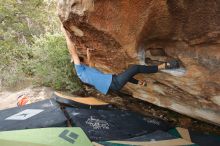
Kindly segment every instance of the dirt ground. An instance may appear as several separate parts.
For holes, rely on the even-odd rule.
[[[0,92],[0,101],[1,99],[0,106],[0,110],[6,109],[9,108],[16,107],[17,105],[17,98],[22,95],[29,97],[30,103],[32,103],[46,99],[51,97],[54,91],[53,90],[53,89],[46,87],[36,87],[30,86],[28,87],[23,89],[11,90],[8,89]]]

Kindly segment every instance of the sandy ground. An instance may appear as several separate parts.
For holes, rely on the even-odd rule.
[[[15,91],[11,91],[7,90],[0,92],[0,100],[1,98],[0,106],[0,110],[9,108],[16,107],[17,105],[17,98],[21,95],[25,95],[30,98],[30,103],[31,103],[43,100],[49,98],[50,98],[54,91],[50,88],[46,87],[33,87],[32,86],[19,90]]]

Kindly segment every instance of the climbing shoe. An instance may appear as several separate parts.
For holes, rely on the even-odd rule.
[[[165,62],[165,69],[176,69],[180,67],[180,65],[179,61],[175,60],[170,60],[172,61]]]

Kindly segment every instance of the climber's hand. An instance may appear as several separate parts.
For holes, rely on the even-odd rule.
[[[96,49],[90,48],[87,47],[87,52],[91,52],[95,50]]]

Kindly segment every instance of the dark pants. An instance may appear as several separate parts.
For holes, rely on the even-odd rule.
[[[134,76],[139,73],[154,73],[158,72],[158,66],[154,66],[138,65],[134,65],[132,66],[123,72],[118,75],[113,75],[112,82],[110,86],[110,90],[117,91],[119,91],[127,82],[131,82],[137,84],[138,81],[133,78],[133,76]]]

